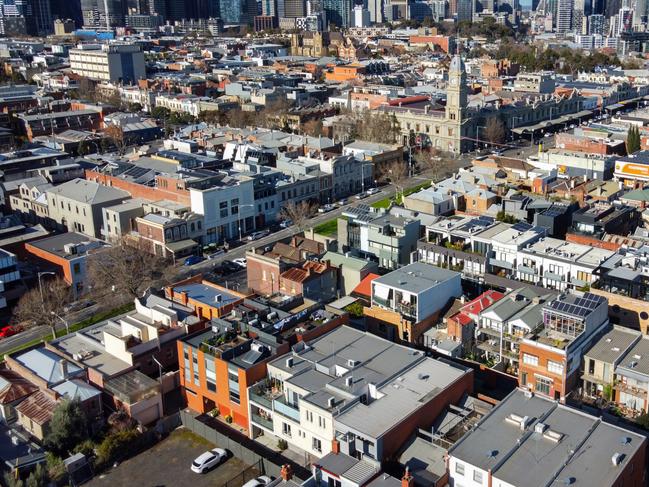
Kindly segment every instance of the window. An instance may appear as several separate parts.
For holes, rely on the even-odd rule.
[[[307,419],[309,422],[313,422],[313,413],[311,411],[307,411],[306,414]]]
[[[240,396],[238,391],[233,391],[235,390],[230,389],[229,393],[229,397],[230,401],[236,404],[240,404]]]
[[[550,390],[552,386],[552,381],[549,379],[541,377],[536,377],[536,379],[535,390],[540,393],[546,395],[550,395]]]
[[[464,464],[458,463],[456,463],[455,466],[455,473],[462,476],[466,473],[465,472]]]
[[[554,374],[562,375],[563,373],[563,364],[554,361],[548,360],[547,366],[547,370],[550,372]]]
[[[322,452],[322,449],[321,440],[317,438],[313,437],[312,442],[312,450],[313,450],[320,453]]]
[[[474,482],[481,484],[482,484],[483,480],[483,474],[482,472],[478,470],[474,470],[473,473],[473,478]]]
[[[291,437],[291,425],[287,423],[283,422],[282,425],[282,433],[286,436]]]
[[[525,353],[523,355],[523,362],[526,364],[534,366],[538,366],[538,358],[539,357]]]
[[[324,417],[318,416],[318,424],[320,428],[325,428],[326,426],[326,421]]]
[[[81,270],[80,267],[80,263],[75,263],[73,266],[73,270],[74,274],[79,274]]]

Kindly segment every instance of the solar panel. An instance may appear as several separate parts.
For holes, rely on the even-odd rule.
[[[512,228],[513,229],[517,231],[524,232],[525,232],[531,229],[533,227],[529,224],[524,222],[519,222],[515,224],[514,224]]]

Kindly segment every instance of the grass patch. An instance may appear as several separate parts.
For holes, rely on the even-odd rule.
[[[123,314],[134,309],[134,303],[128,303],[120,307],[98,313],[86,319],[74,324],[69,327],[71,333],[118,315]],[[53,335],[49,333],[42,338],[32,340],[14,348],[0,355],[0,360],[4,360],[4,356],[10,354],[29,348],[42,342],[46,342],[53,339]]]
[[[371,207],[376,208],[383,208],[388,209],[391,203],[395,203],[398,205],[402,205],[402,198],[400,193],[399,195],[379,200],[372,204]],[[430,187],[431,183],[431,180],[427,180],[423,182],[411,187],[407,188],[403,191],[403,196],[408,196],[421,190]]]
[[[333,236],[337,234],[337,218],[334,218],[314,227],[314,232],[320,235],[327,236]]]

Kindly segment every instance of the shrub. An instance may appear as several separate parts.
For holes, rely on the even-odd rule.
[[[277,448],[281,451],[283,451],[287,449],[288,448],[288,444],[286,440],[282,439],[279,439],[277,443]]]
[[[96,449],[97,454],[95,466],[100,470],[115,462],[129,457],[139,452],[144,445],[144,437],[137,429],[133,428],[114,432],[106,436]]]
[[[233,422],[233,418],[231,414],[228,414],[225,418],[226,423],[231,424]]]

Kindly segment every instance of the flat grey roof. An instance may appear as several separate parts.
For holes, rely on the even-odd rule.
[[[638,374],[649,375],[649,339],[644,336],[624,355],[618,366],[618,369],[623,369]]]
[[[613,485],[616,478],[646,439],[645,437],[604,422],[599,418],[539,396],[530,396],[520,389],[516,389],[477,425],[449,450],[449,455],[484,471],[491,470],[494,478],[510,485],[545,486],[556,483],[560,484],[570,476],[573,485]],[[517,423],[505,419],[512,415],[529,418],[529,424],[523,431]],[[615,453],[623,453],[620,465],[614,466],[611,459]],[[537,427],[541,422],[544,426],[542,434]]]
[[[584,356],[610,364],[616,364],[620,358],[624,355],[632,344],[641,337],[640,332],[625,328],[616,326],[612,326],[605,334],[601,336],[595,344],[588,350],[584,352]]]
[[[417,294],[429,289],[434,288],[442,282],[459,277],[460,273],[420,262],[416,262],[395,270],[383,276],[376,278],[372,283],[386,285],[398,289],[402,289]]]

